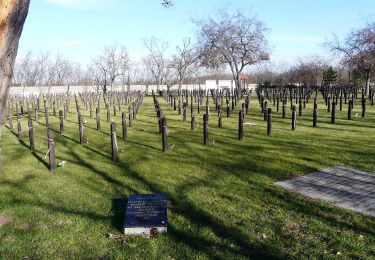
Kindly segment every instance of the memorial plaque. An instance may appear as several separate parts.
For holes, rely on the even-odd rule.
[[[127,234],[147,234],[147,235],[156,230],[160,233],[167,232],[167,225],[168,221],[167,216],[167,199],[166,195],[162,194],[133,194],[129,195],[125,218],[124,223],[124,233]]]

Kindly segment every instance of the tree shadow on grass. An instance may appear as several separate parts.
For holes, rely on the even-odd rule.
[[[263,189],[273,197],[277,198],[278,203],[274,202],[277,207],[281,207],[289,210],[301,213],[308,216],[313,216],[318,219],[326,223],[330,226],[334,226],[340,228],[344,227],[344,228],[352,230],[355,232],[361,232],[369,234],[375,235],[374,226],[375,228],[375,219],[364,215],[336,207],[327,202],[330,206],[328,207],[322,204],[321,200],[316,200],[308,199],[302,195],[298,195],[292,192],[286,191],[279,187],[273,186],[267,187]],[[355,216],[356,214],[364,222],[359,225],[353,222],[351,216]],[[344,215],[344,218],[336,218],[333,216],[340,212],[340,215]]]
[[[144,185],[153,193],[163,193],[167,195],[169,203],[171,203],[171,208],[175,213],[183,216],[191,222],[199,226],[205,226],[209,228],[220,237],[230,241],[234,244],[240,247],[240,249],[233,248],[228,246],[223,246],[220,250],[226,250],[228,253],[238,255],[244,257],[263,258],[280,258],[278,249],[270,245],[265,245],[253,244],[248,241],[248,237],[238,228],[230,228],[226,226],[219,220],[202,209],[199,208],[190,201],[186,199],[186,189],[192,189],[197,185],[202,185],[201,180],[195,183],[193,182],[189,182],[182,186],[178,187],[179,192],[176,194],[169,192],[164,189],[159,185],[153,183],[141,176],[130,168],[126,163],[118,162],[118,165],[127,176]],[[205,254],[221,258],[213,249],[217,246],[214,241],[210,241],[202,236],[196,237],[177,229],[173,228],[173,225],[169,225],[169,234],[176,240],[185,244],[193,250],[198,250]],[[113,219],[113,223],[118,223],[119,214],[114,214]],[[214,176],[214,175],[209,177],[210,181]],[[214,178],[220,178],[218,175]],[[120,208],[121,210],[126,211]]]
[[[41,157],[34,151],[31,151],[31,155],[39,161],[42,165],[48,169],[50,169],[50,165]],[[20,142],[19,143],[25,147],[29,149],[30,149],[30,145],[27,145],[23,139],[18,141]],[[14,136],[18,138],[17,134],[15,132],[11,131],[10,131]]]
[[[112,224],[119,232],[123,232],[123,227],[125,214],[127,206],[128,199],[126,198],[113,198],[112,200],[112,204],[111,211],[112,217],[111,215]]]

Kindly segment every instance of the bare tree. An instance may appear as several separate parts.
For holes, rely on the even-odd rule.
[[[124,75],[128,69],[129,60],[129,56],[125,46],[120,46],[113,44],[103,48],[102,54],[97,57],[93,59],[93,63],[102,74],[101,78],[104,80],[103,87],[103,91],[106,92],[107,86],[107,79],[111,87],[112,88],[115,81],[118,77]]]
[[[19,41],[28,12],[30,0],[1,0],[0,3],[0,65],[0,126],[3,122],[5,103],[8,95],[12,80],[15,59],[17,54]],[[162,3],[165,7],[170,7],[174,4],[172,0],[163,0]]]
[[[114,44],[112,45],[104,48],[104,52],[101,58],[104,60],[106,69],[107,70],[111,88],[113,87],[113,84],[117,77],[121,76],[123,74],[124,68],[126,69],[128,65],[128,55],[126,50],[124,46],[122,46],[119,48]]]
[[[167,48],[168,48],[168,43],[159,39],[153,37],[151,38],[145,39],[143,42],[145,46],[149,53],[144,62],[149,66],[150,72],[155,80],[155,81],[157,85],[157,89],[159,92],[159,87],[163,80],[164,75],[166,75],[165,70],[169,69],[168,68],[168,63],[165,57],[165,53]]]
[[[348,65],[350,67],[357,70],[362,73],[366,81],[365,91],[365,95],[369,94],[370,79],[372,71],[373,73],[375,62],[375,22],[367,24],[364,28],[354,30],[348,34],[343,42],[340,42],[336,36],[334,36],[334,41],[327,43],[332,52],[336,53],[343,54],[343,63]]]
[[[28,12],[30,0],[4,0],[0,2],[1,11],[0,12],[0,126],[3,122],[5,110],[5,105],[12,79],[15,59],[17,54],[19,41]]]
[[[289,84],[297,83],[306,86],[315,86],[321,84],[323,79],[323,73],[327,67],[327,63],[321,58],[317,56],[312,56],[314,57],[299,58],[296,65],[291,67],[289,71],[286,75],[288,78]]]
[[[228,64],[237,88],[240,88],[240,75],[246,66],[256,64],[270,59],[267,48],[267,41],[264,35],[266,29],[262,22],[258,21],[255,16],[246,15],[238,11],[231,15],[224,11],[216,18],[210,18],[196,22],[199,27],[198,45],[203,66],[218,67]]]
[[[170,65],[172,68],[176,70],[177,76],[178,88],[180,91],[184,80],[186,77],[188,73],[188,69],[196,62],[199,56],[198,56],[196,52],[196,48],[192,45],[190,38],[186,38],[185,40],[184,38],[182,45],[176,47],[177,53],[178,54],[173,55],[172,58]]]
[[[73,72],[73,66],[71,61],[60,56],[59,55],[56,59],[55,64],[55,72],[56,72],[55,76],[56,76],[55,80],[54,85],[61,86],[67,83],[69,81],[68,80]]]

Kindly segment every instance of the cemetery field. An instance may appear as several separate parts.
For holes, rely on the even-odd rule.
[[[217,115],[211,98],[211,112],[209,120],[209,146],[203,145],[202,113],[196,115],[196,131],[190,131],[190,106],[187,110],[187,121],[183,122],[182,117],[159,96],[158,100],[168,121],[170,151],[164,154],[152,97],[148,95],[141,106],[133,127],[128,128],[128,141],[121,140],[121,112],[111,118],[117,123],[119,162],[112,162],[110,127],[103,108],[101,119],[101,130],[97,132],[95,119],[91,118],[81,102],[85,126],[85,133],[88,143],[80,146],[77,118],[73,101],[65,126],[65,136],[59,135],[59,120],[50,113],[50,126],[54,130],[57,162],[66,161],[65,166],[52,173],[47,168],[47,134],[43,112],[34,126],[36,154],[30,152],[27,130],[21,143],[16,134],[3,127],[1,140],[0,197],[0,259],[19,259],[23,257],[30,259],[153,259],[220,258],[224,259],[271,258],[372,258],[375,254],[375,219],[361,214],[334,207],[324,202],[311,200],[277,187],[274,183],[336,165],[340,165],[365,171],[375,172],[375,108],[368,104],[366,117],[362,119],[360,99],[354,105],[353,120],[347,121],[347,103],[340,113],[338,105],[336,124],[331,124],[331,119],[321,95],[319,101],[318,128],[312,128],[313,97],[301,116],[297,116],[296,131],[291,131],[291,110],[288,102],[286,119],[271,105],[273,112],[272,136],[268,136],[258,100],[253,95],[245,123],[244,130],[244,140],[238,140],[238,114],[243,98],[228,119],[223,111],[223,128],[217,128]],[[165,193],[168,198],[168,233],[150,239],[132,236],[110,236],[106,234],[121,235],[124,214],[128,195],[134,193]],[[26,114],[22,121],[23,129],[27,126]]]

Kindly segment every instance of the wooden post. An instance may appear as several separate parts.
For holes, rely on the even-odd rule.
[[[331,123],[334,124],[335,124],[336,112],[336,103],[334,102],[332,102],[332,108],[331,119]]]
[[[352,120],[352,112],[353,104],[352,106],[353,102],[352,100],[349,100],[348,107],[348,120]]]
[[[129,121],[128,125],[129,123],[129,127],[132,127],[132,116],[133,114],[131,109],[132,109],[130,105],[128,108]]]
[[[276,105],[277,109],[277,112],[279,112],[279,96],[277,96],[277,101]]]
[[[83,145],[84,143],[84,134],[83,119],[82,115],[79,111],[78,115],[79,129],[80,140],[80,144]]]
[[[203,117],[203,127],[204,141],[204,145],[208,145],[208,118],[207,114],[204,114]]]
[[[31,119],[29,116],[28,121],[28,125],[29,139],[30,145],[30,149],[33,153],[35,150],[35,144],[33,132],[33,124]]]
[[[23,139],[22,129],[21,120],[20,113],[17,113],[17,127],[18,135],[18,139],[21,140]]]
[[[341,94],[340,96],[340,111],[342,111],[343,105],[343,98]]]
[[[286,116],[286,104],[285,100],[282,100],[282,118],[285,118]]]
[[[107,111],[107,122],[110,122],[110,110],[109,109],[105,110]]]
[[[268,104],[266,100],[263,104],[263,109],[262,114],[263,112],[264,121],[267,121],[267,115],[268,117],[267,108]]]
[[[296,128],[296,107],[294,104],[292,107],[292,130],[295,130]]]
[[[157,118],[158,122],[159,134],[162,134],[162,113],[160,109],[158,107],[157,112]]]
[[[56,105],[54,100],[53,103],[53,116],[56,116]]]
[[[91,119],[93,115],[92,111],[93,113],[92,109],[92,106],[90,102],[89,115],[89,116]]]
[[[209,118],[209,105],[207,101],[206,106],[206,111],[207,121]]]
[[[185,123],[186,120],[186,116],[187,112],[186,109],[187,111],[187,106],[185,102],[183,104],[183,120]]]
[[[45,106],[45,119],[47,129],[49,126],[49,117],[48,108],[49,107]]]
[[[127,140],[127,130],[126,117],[126,113],[124,112],[122,112],[122,127],[123,139],[126,140]]]
[[[193,131],[195,128],[195,117],[194,112],[191,116],[191,130]]]
[[[313,118],[313,127],[317,127],[318,110],[318,106],[317,99],[315,96],[314,103]]]
[[[238,139],[241,140],[243,139],[243,114],[242,116],[243,112],[242,109],[239,113],[239,117],[238,132]]]
[[[167,124],[167,120],[164,116],[162,119],[162,147],[164,152],[167,152],[169,150],[168,139],[168,133]]]
[[[67,104],[65,104],[64,107],[64,120],[68,119],[67,118],[68,111]]]
[[[366,98],[367,97],[363,96],[362,101],[362,117],[365,117],[366,111]]]
[[[112,159],[113,161],[117,161],[118,159],[118,147],[117,143],[116,128],[116,123],[112,122],[110,128],[111,133],[111,137],[112,155]]]
[[[63,135],[64,135],[64,123],[63,112],[61,109],[59,112],[60,129],[60,134]]]
[[[97,126],[96,128],[99,132],[100,128],[100,113],[98,108],[96,108],[96,126]]]
[[[327,99],[327,104],[328,108],[327,106],[327,112],[330,112],[331,108],[331,100],[330,102],[331,98],[330,95]]]
[[[54,135],[52,130],[50,129],[48,129],[48,141],[49,151],[49,155],[50,171],[55,171],[56,169],[56,163],[55,152],[55,148]]]
[[[132,105],[133,119],[134,120],[136,120],[136,113],[137,111],[135,103],[133,101]]]
[[[220,107],[218,114],[218,127],[221,128],[222,128],[222,111]]]
[[[271,135],[272,133],[272,108],[268,108],[267,126],[267,135]]]

